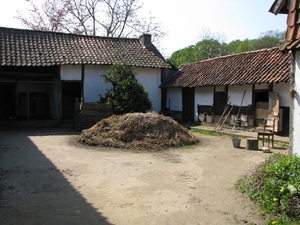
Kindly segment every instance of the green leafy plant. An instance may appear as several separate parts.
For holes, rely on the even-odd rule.
[[[236,188],[243,193],[245,193],[254,201],[260,205],[265,215],[270,215],[270,220],[268,224],[300,224],[300,158],[296,156],[286,155],[278,153],[272,155],[268,158],[263,163],[259,164],[251,174],[240,179],[236,184]]]
[[[108,90],[105,96],[105,101],[101,95],[103,102],[107,101],[112,103],[113,110],[114,114],[118,115],[133,112],[146,112],[152,110],[152,103],[148,96],[148,92],[144,88],[138,81],[135,76],[135,67],[126,64],[126,62],[121,63],[117,62],[113,64],[113,65],[111,70],[101,75],[104,79],[104,82],[108,82],[112,84],[112,88]]]

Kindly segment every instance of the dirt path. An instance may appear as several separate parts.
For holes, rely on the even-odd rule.
[[[230,138],[224,137],[199,136],[201,143],[193,147],[154,152],[99,148],[89,148],[69,143],[79,134],[67,129],[36,129],[34,130],[8,131],[0,131],[0,176],[1,180],[0,207],[0,224],[16,224],[21,225],[44,224],[68,224],[73,225],[90,224],[144,225],[159,224],[181,224],[226,225],[250,223],[263,224],[258,217],[252,204],[241,197],[234,189],[234,183],[242,175],[246,173],[268,155],[257,151],[251,151],[233,148]],[[241,146],[245,146],[244,139]]]

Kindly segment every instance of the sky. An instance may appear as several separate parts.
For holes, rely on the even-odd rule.
[[[203,28],[213,33],[221,33],[226,37],[225,42],[228,43],[234,40],[254,39],[259,37],[263,33],[271,30],[286,31],[286,15],[275,15],[268,12],[274,0],[139,0],[145,4],[139,14],[143,17],[148,17],[150,12],[155,18],[155,20],[160,22],[167,35],[160,43],[160,49],[165,57],[169,57],[173,52],[194,44],[199,41]],[[26,0],[1,1],[0,14],[0,27],[26,28],[21,25],[20,21],[14,18],[17,14],[16,10],[21,10],[26,13]]]

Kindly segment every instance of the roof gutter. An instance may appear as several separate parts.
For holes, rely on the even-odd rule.
[[[278,13],[282,13],[286,14],[288,12],[287,7],[287,0],[276,0],[273,4],[269,10],[269,12],[274,14],[277,15]],[[285,8],[284,6],[285,4]]]

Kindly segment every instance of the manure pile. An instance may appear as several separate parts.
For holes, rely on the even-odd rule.
[[[102,146],[116,148],[155,149],[165,149],[171,147],[181,147],[181,146],[194,144],[199,142],[199,140],[185,128],[171,118],[152,112],[146,113],[130,113],[119,116],[114,115],[100,121],[91,128],[83,130],[78,141],[85,144],[95,146]]]

